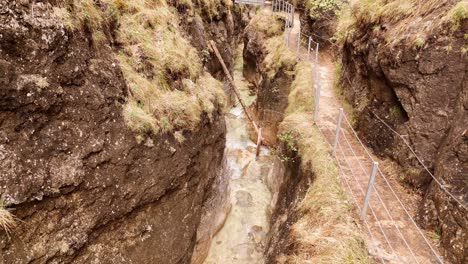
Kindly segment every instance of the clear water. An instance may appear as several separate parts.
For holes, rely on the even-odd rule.
[[[272,196],[266,182],[267,177],[272,167],[273,158],[267,148],[262,147],[259,160],[255,158],[256,144],[248,137],[247,120],[240,105],[231,109],[226,116],[227,130],[226,152],[228,164],[232,173],[230,180],[230,196],[232,208],[223,227],[213,238],[207,259],[204,264],[252,263],[264,263],[263,255],[266,235],[269,229],[269,207]],[[247,84],[240,71],[236,71],[234,77],[243,97],[247,104],[251,103],[255,97],[249,95]]]

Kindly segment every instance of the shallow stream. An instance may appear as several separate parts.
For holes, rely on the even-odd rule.
[[[261,148],[260,158],[255,158],[256,144],[248,138],[247,121],[240,103],[226,115],[227,130],[226,141],[226,156],[231,175],[229,182],[230,186],[230,199],[233,207],[227,217],[225,224],[213,238],[208,256],[204,264],[223,264],[234,263],[239,264],[248,263],[264,263],[263,255],[266,236],[269,230],[270,206],[272,195],[266,183],[273,167],[273,157],[265,146]],[[242,75],[242,70],[235,70],[234,79],[247,105],[254,101],[254,96],[250,95],[247,83]]]

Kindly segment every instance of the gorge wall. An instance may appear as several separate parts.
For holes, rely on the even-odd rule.
[[[222,84],[211,77],[210,72],[220,79],[221,66],[212,63],[214,55],[205,50],[204,38],[213,38],[224,47],[222,54],[230,68],[235,38],[241,27],[233,17],[243,16],[227,2],[198,1],[179,3],[149,0],[143,7],[132,1],[50,1],[2,1],[0,7],[0,194],[3,212],[12,213],[17,219],[17,224],[10,234],[0,229],[0,263],[114,263],[186,263],[190,260],[204,203],[213,194],[211,186],[222,164],[225,139]],[[153,54],[152,45],[165,50],[163,56]],[[183,54],[166,47],[174,40]],[[157,100],[164,109],[151,105],[151,99]],[[178,99],[187,106],[173,105]]]
[[[250,106],[255,120],[257,119],[262,130],[263,144],[274,147],[277,143],[278,128],[279,124],[284,118],[284,112],[288,104],[287,99],[294,76],[294,69],[296,61],[293,53],[289,51],[284,44],[283,30],[284,20],[282,17],[266,13],[267,14],[257,14],[245,29],[244,40],[244,48],[243,52],[244,64],[243,72],[245,77],[254,87],[255,92],[257,96],[253,104]]]
[[[444,183],[445,187],[465,206],[468,202],[468,185],[466,179],[468,168],[468,143],[466,131],[468,102],[467,55],[467,34],[468,26],[466,1],[391,1],[385,2],[377,1],[373,3],[352,5],[348,13],[343,15],[341,32],[336,35],[342,38],[342,56],[339,62],[341,87],[343,95],[354,108],[356,121],[355,126],[366,143],[372,147],[376,153],[384,157],[389,157],[403,168],[404,181],[418,189],[424,196],[419,212],[419,222],[440,234],[440,243],[445,250],[444,255],[454,263],[464,263],[467,259],[467,245],[468,215],[463,206],[447,195],[424,169],[400,137],[391,131],[378,117],[403,136],[435,177]]]

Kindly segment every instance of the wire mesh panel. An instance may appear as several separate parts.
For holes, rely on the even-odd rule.
[[[234,0],[235,3],[239,4],[256,5],[262,6],[265,5],[265,0]]]

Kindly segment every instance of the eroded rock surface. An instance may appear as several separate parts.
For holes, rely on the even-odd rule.
[[[468,257],[467,248],[468,213],[461,205],[446,194],[423,168],[405,144],[403,140],[385,126],[376,116],[385,121],[406,140],[429,169],[462,204],[468,204],[468,184],[466,178],[468,167],[467,153],[468,145],[466,130],[467,118],[467,78],[468,60],[463,50],[466,45],[467,19],[461,20],[458,28],[454,28],[444,17],[457,1],[442,1],[429,9],[423,6],[420,16],[409,16],[398,19],[382,16],[376,25],[364,20],[358,21],[356,31],[348,36],[344,44],[342,63],[343,72],[341,78],[345,96],[352,104],[356,112],[356,126],[361,136],[380,155],[390,157],[403,167],[405,180],[418,188],[425,196],[419,215],[421,222],[427,227],[435,230],[441,234],[441,244],[445,249],[445,256],[455,263],[465,263]]]
[[[243,53],[244,65],[244,77],[254,86],[257,97],[250,107],[252,111],[254,118],[259,124],[262,129],[263,144],[273,146],[277,144],[278,125],[284,119],[284,112],[288,104],[288,97],[294,77],[294,68],[296,64],[295,58],[283,43],[282,30],[274,31],[263,28],[262,23],[269,24],[271,28],[277,28],[281,29],[284,22],[280,19],[269,14],[258,14],[250,23],[246,28],[244,36],[244,49]],[[252,139],[256,140],[255,135],[252,135]],[[265,22],[258,21],[264,20]]]
[[[213,114],[213,119],[204,116],[196,130],[183,132],[184,142],[177,141],[172,134],[145,134],[141,142],[137,141],[135,134],[126,127],[122,115],[122,107],[129,93],[117,61],[112,56],[111,48],[107,46],[94,48],[88,31],[68,31],[53,13],[54,1],[1,1],[0,6],[0,193],[3,202],[21,222],[9,236],[0,229],[0,263],[186,263],[190,260],[204,201],[208,196],[222,161],[225,142],[225,122],[218,108]]]

